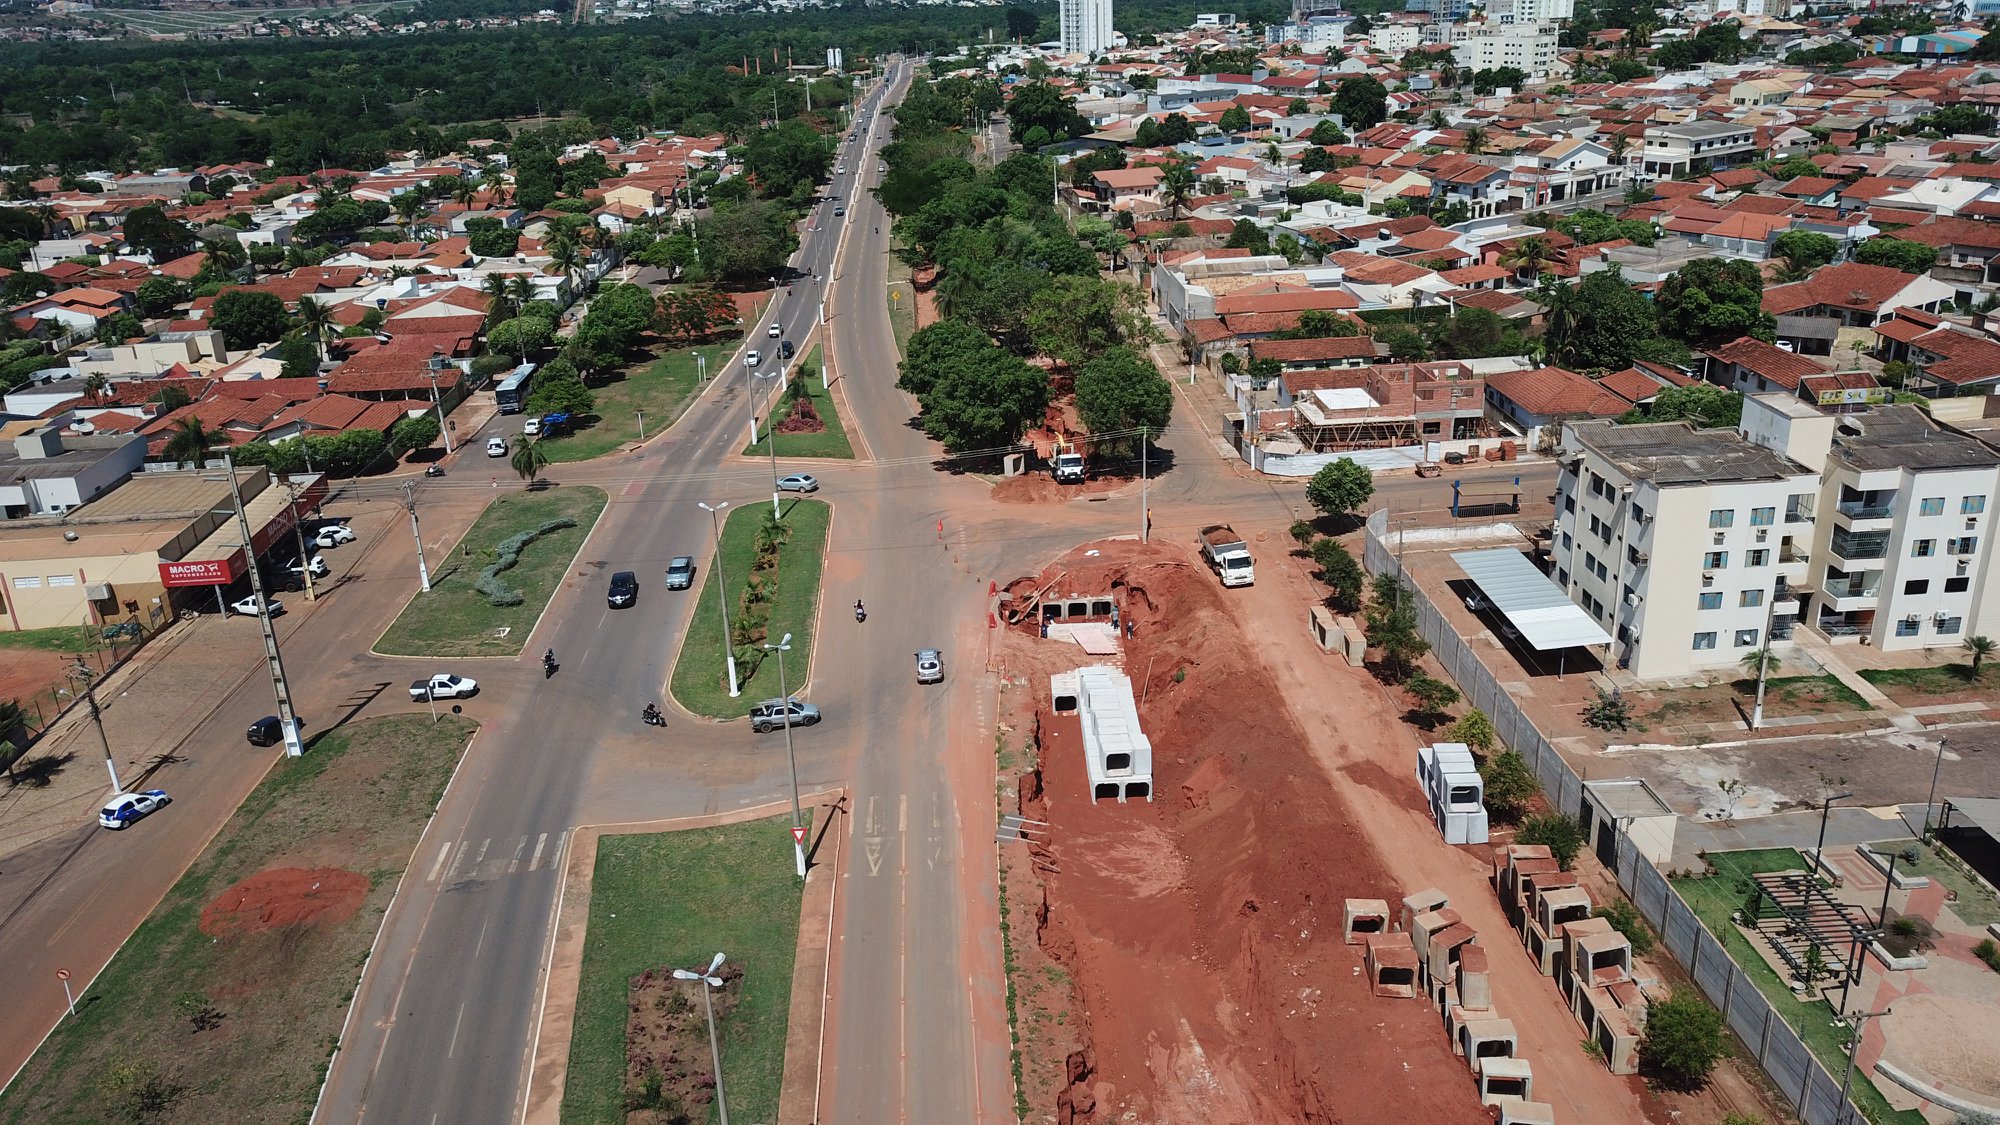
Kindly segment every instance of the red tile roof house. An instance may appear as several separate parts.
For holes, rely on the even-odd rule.
[[[1746,394],[1782,391],[1797,394],[1802,380],[1831,373],[1833,368],[1814,359],[1781,349],[1771,344],[1747,336],[1702,353],[1708,360],[1705,373],[1706,381]]]
[[[1382,353],[1372,338],[1366,335],[1292,340],[1254,340],[1248,346],[1250,360],[1272,359],[1279,361],[1284,371],[1300,371],[1336,368],[1355,368],[1373,365],[1382,357]]]
[[[1095,173],[1092,180],[1094,190],[1103,207],[1110,210],[1151,209],[1159,204],[1159,188],[1164,176],[1162,170],[1155,167],[1104,170]]]
[[[1954,286],[1928,277],[1907,274],[1890,267],[1847,262],[1821,268],[1805,281],[1764,289],[1762,307],[1770,314],[1833,318],[1846,326],[1872,327],[1890,318],[1897,309],[1910,308],[1933,312],[1957,297]]]
[[[1487,416],[1519,435],[1531,449],[1542,445],[1545,427],[1553,427],[1549,436],[1559,433],[1562,422],[1579,420],[1618,417],[1632,408],[1633,403],[1589,377],[1552,366],[1486,376],[1484,396]]]
[[[372,402],[337,394],[328,394],[291,406],[273,418],[259,436],[261,440],[276,442],[310,434],[324,435],[364,429],[384,433],[403,419],[432,409],[430,402],[413,400]]]
[[[1899,313],[1897,318],[1878,327],[1877,332],[1885,341],[1883,355],[1907,361],[1917,369],[1906,382],[1907,389],[1932,397],[1953,397],[1966,394],[1988,395],[2000,392],[2000,343],[1932,317]]]

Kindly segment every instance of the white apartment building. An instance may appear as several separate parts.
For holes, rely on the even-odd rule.
[[[1787,553],[1803,558],[1800,540],[1813,534],[1808,514],[1817,492],[1817,474],[1792,459],[1729,431],[1696,429],[1687,423],[1623,425],[1605,421],[1566,424],[1551,546],[1555,582],[1614,636],[1609,660],[1647,680],[1735,666],[1750,651],[1789,640],[1799,604],[1780,560]]]
[[[1550,23],[1482,24],[1453,24],[1450,37],[1456,66],[1477,70],[1512,66],[1527,72],[1531,81],[1552,75],[1558,66],[1558,29]]]
[[[1965,637],[2000,631],[2000,575],[1984,524],[1989,503],[2000,494],[2000,449],[1936,422],[1914,406],[1889,406],[1858,414],[1828,415],[1788,394],[1748,396],[1739,431],[1693,430],[1684,423],[1621,426],[1605,421],[1565,425],[1552,546],[1555,581],[1614,635],[1611,659],[1646,680],[1733,666],[1767,640],[1782,648],[1800,622],[1834,643],[1866,643],[1884,649],[1959,648]]]
[[[1858,638],[1881,649],[1958,648],[1965,637],[1993,632],[2000,624],[2000,597],[1987,525],[1989,504],[2000,497],[2000,452],[1970,436],[1944,428],[1915,406],[1897,405],[1841,417],[1824,468],[1805,608],[1807,625],[1830,639]]]
[[[1060,40],[1065,51],[1094,56],[1109,50],[1113,46],[1112,0],[1061,0],[1059,7]]]
[[[1527,24],[1548,23],[1573,19],[1575,11],[1575,0],[1489,0],[1486,9],[1488,18],[1504,24]]]
[[[1386,55],[1399,55],[1417,47],[1421,41],[1422,34],[1418,26],[1413,24],[1387,23],[1369,29],[1369,44],[1375,52]]]
[[[1763,155],[1758,149],[1753,127],[1717,121],[1695,121],[1682,124],[1651,126],[1646,129],[1640,172],[1644,179],[1671,179],[1684,173],[1700,174],[1723,170],[1760,159]]]

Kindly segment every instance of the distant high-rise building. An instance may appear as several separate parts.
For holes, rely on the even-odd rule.
[[[1112,0],[1061,0],[1059,12],[1061,44],[1067,52],[1096,55],[1109,50],[1113,43]]]

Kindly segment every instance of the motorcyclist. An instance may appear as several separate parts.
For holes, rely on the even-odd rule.
[[[661,713],[657,705],[649,702],[645,707],[642,716],[644,722],[648,725],[657,725],[661,723],[662,719]]]
[[[854,605],[854,611],[857,621],[859,621],[865,618],[865,610],[862,600],[857,599]]]
[[[545,674],[552,674],[556,666],[556,658],[551,647],[545,653],[543,660]]]

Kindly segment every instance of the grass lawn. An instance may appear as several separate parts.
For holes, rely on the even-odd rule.
[[[907,342],[915,330],[915,290],[909,267],[891,255],[887,271],[888,283],[888,301],[892,330],[899,357],[907,355]]]
[[[1912,873],[1926,877],[1957,893],[1957,901],[1949,904],[1950,909],[1964,922],[1977,928],[2000,921],[2000,901],[1988,887],[1939,857],[1928,847],[1918,846],[1919,858],[1914,867],[1900,857],[1901,851],[1912,844],[1909,839],[1869,844],[1869,849],[1883,856],[1898,855],[1896,869],[1899,874]]]
[[[1860,670],[1859,675],[1898,702],[1908,705],[1920,705],[1942,702],[1948,697],[1991,698],[2000,693],[2000,660],[1982,665],[1978,677],[1973,677],[1970,662],[1906,668]]]
[[[702,580],[701,595],[676,662],[670,686],[675,700],[692,713],[723,719],[743,717],[757,700],[779,696],[778,665],[756,644],[738,649],[739,698],[728,697],[721,629],[720,577],[729,580],[731,625],[736,626],[755,551],[755,536],[770,510],[753,501],[730,512],[724,525],[720,574],[712,560]],[[795,695],[809,675],[824,549],[830,521],[830,507],[819,501],[792,498],[784,503],[784,519],[792,531],[780,554],[778,589],[770,608],[766,635],[772,642],[791,632],[793,645],[785,661],[786,684]]]
[[[1756,873],[1808,869],[1807,861],[1795,849],[1767,849],[1706,855],[1718,874],[1703,878],[1674,880],[1674,886],[1707,927],[1722,942],[1735,964],[1751,979],[1781,1019],[1795,1031],[1826,1069],[1837,1078],[1846,1066],[1846,1029],[1831,1026],[1832,1012],[1830,1000],[1798,1000],[1753,944],[1730,922],[1730,914],[1742,906],[1747,896],[1741,885]],[[1854,1103],[1871,1122],[1901,1125],[1924,1125],[1920,1113],[1893,1111],[1864,1071],[1855,1070],[1852,1094]]]
[[[311,1111],[370,945],[417,842],[475,725],[458,717],[396,716],[358,722],[320,735],[301,759],[281,759],[86,992],[78,995],[77,1016],[62,1023],[0,1099],[0,1121],[14,1124],[151,1120],[301,1123]],[[203,910],[241,880],[271,869],[304,867],[323,889],[348,880],[350,898],[322,898],[327,913],[274,928],[200,928]],[[148,1092],[169,1105],[154,1116],[137,1112],[136,1102]],[[141,820],[118,845],[143,849],[148,825]],[[214,1025],[197,1031],[197,1013]],[[178,815],[171,805],[154,817]]]
[[[100,640],[100,627],[65,626],[40,629],[0,632],[0,648],[22,648],[62,654],[79,654],[91,652],[108,646],[109,642]]]
[[[771,455],[771,443],[775,439],[777,456],[783,458],[852,458],[854,453],[842,426],[832,391],[821,387],[819,372],[822,361],[822,348],[816,344],[795,368],[803,377],[811,394],[812,405],[826,426],[821,433],[791,433],[773,434],[770,425],[773,408],[767,406],[760,432],[760,440],[744,449],[745,455]],[[775,412],[782,416],[789,416],[790,401],[781,388]]]
[[[552,464],[587,460],[607,454],[640,437],[635,411],[643,411],[646,434],[656,433],[672,424],[692,401],[699,387],[700,367],[695,357],[697,353],[707,356],[709,375],[714,376],[737,341],[732,340],[668,351],[652,362],[626,368],[610,382],[590,386],[595,399],[597,421],[586,427],[544,439],[540,444]]]
[[[390,655],[435,656],[517,656],[608,500],[603,489],[572,484],[537,492],[523,491],[504,494],[487,508],[450,553],[431,561],[431,592],[416,594],[375,646],[375,651]],[[497,545],[510,537],[564,516],[575,520],[577,525],[536,539],[521,552],[519,564],[501,574],[502,581],[525,596],[520,606],[494,606],[472,587],[482,569],[494,560]]]
[[[622,1125],[625,1119],[626,1032],[628,981],[649,968],[704,968],[717,950],[742,971],[736,1007],[718,1026],[725,1092],[734,1121],[774,1121],[777,1117],[802,890],[793,873],[789,815],[729,826],[658,834],[606,836],[599,841],[561,1117],[563,1125]],[[689,1064],[706,1074],[711,1064],[705,1048]]]

